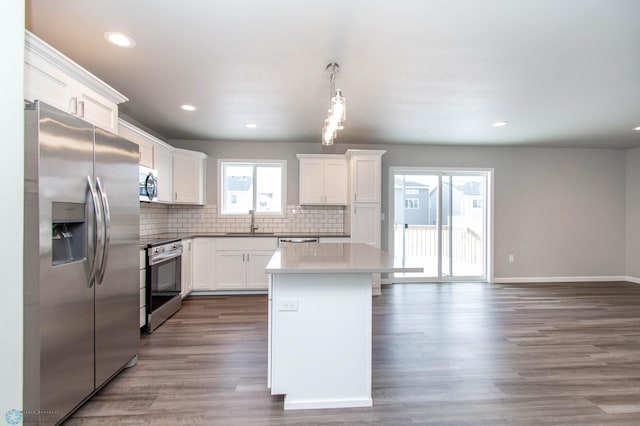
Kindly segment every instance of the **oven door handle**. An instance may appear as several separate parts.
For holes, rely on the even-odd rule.
[[[149,265],[152,266],[166,261],[172,259],[182,256],[182,251],[178,251],[180,252],[171,252],[166,254],[156,255],[154,258],[150,257],[149,260]]]

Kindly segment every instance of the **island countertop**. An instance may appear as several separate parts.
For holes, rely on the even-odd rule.
[[[265,270],[269,274],[353,273],[382,273],[405,272],[422,272],[423,268],[395,267],[393,257],[388,253],[366,244],[356,243],[326,243],[315,245],[297,245],[282,247],[276,250]]]

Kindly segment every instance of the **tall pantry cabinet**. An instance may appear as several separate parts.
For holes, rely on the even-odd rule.
[[[351,237],[351,242],[368,244],[380,249],[381,244],[381,157],[387,151],[381,150],[354,150],[346,150],[345,155],[348,161],[349,175],[349,211],[348,220]],[[373,295],[381,295],[380,274],[374,274],[373,281]]]

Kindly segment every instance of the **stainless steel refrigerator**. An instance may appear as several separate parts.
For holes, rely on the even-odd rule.
[[[139,250],[138,149],[137,145],[38,101],[26,105],[25,115],[24,320],[24,423],[29,424],[56,424],[65,418],[124,367],[135,364],[139,347]]]

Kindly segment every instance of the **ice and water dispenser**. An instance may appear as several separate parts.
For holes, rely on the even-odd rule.
[[[85,203],[52,202],[52,264],[54,266],[77,261],[84,260],[87,255],[86,244],[87,246],[86,227]]]

